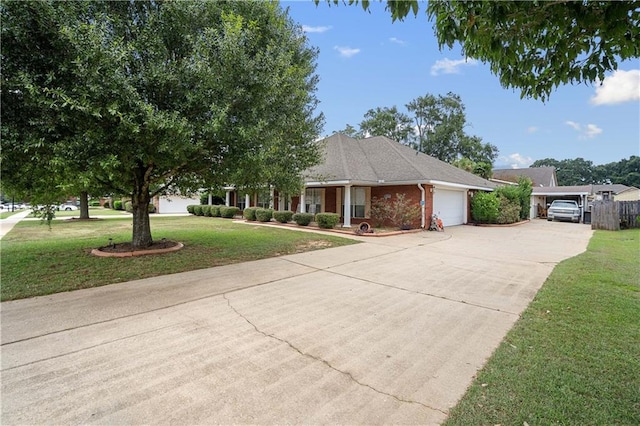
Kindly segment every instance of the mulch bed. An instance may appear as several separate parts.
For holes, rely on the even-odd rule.
[[[119,243],[108,246],[100,247],[99,250],[103,252],[114,253],[121,253],[137,251],[146,251],[166,249],[178,246],[180,243],[175,241],[165,240],[159,241],[154,241],[151,246],[141,249],[140,248],[134,249],[132,243],[128,242],[124,243]]]

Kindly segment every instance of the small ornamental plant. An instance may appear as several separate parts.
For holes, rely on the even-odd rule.
[[[294,222],[300,226],[306,226],[310,224],[313,220],[314,219],[314,215],[309,213],[295,213],[292,218]]]
[[[255,212],[256,219],[261,222],[268,222],[272,219],[273,215],[273,209],[257,208]]]
[[[273,213],[273,217],[277,222],[282,223],[287,223],[291,221],[294,214],[292,211],[274,211]]]
[[[315,217],[316,222],[320,228],[329,229],[333,229],[338,223],[340,218],[339,214],[335,213],[318,213]]]

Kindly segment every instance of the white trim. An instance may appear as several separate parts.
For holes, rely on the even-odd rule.
[[[411,186],[419,184],[430,184],[428,185],[447,187],[461,189],[469,189],[487,191],[493,191],[494,188],[487,187],[453,183],[438,180],[416,181],[386,181],[382,183],[378,181],[350,181],[342,180],[340,181],[321,181],[305,182],[305,186],[310,187],[344,186],[369,186],[373,187],[390,186]]]
[[[344,218],[343,223],[343,227],[350,227],[351,225],[351,185],[344,185],[344,195],[343,216]]]

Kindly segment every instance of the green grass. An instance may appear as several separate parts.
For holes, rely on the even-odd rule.
[[[2,276],[0,295],[2,301],[10,300],[98,286],[148,277],[192,270],[354,243],[355,241],[338,237],[254,225],[236,224],[227,219],[188,216],[182,217],[152,216],[151,223],[154,240],[165,238],[185,243],[185,247],[180,251],[166,254],[128,258],[100,258],[89,254],[92,249],[107,245],[112,237],[114,243],[131,241],[132,219],[108,219],[91,221],[53,220],[51,230],[39,221],[21,221],[0,241]]]
[[[446,425],[633,425],[640,425],[640,229],[616,232],[596,231],[585,253],[565,261],[556,267],[536,297],[485,366],[460,402],[452,411]]]

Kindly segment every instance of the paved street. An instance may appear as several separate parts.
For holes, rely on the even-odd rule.
[[[48,424],[438,424],[442,422],[557,263],[584,251],[592,232],[588,225],[535,221],[520,226],[501,228],[462,226],[447,228],[444,233],[427,232],[380,238],[363,238],[360,244],[154,278],[1,304],[2,425]]]

